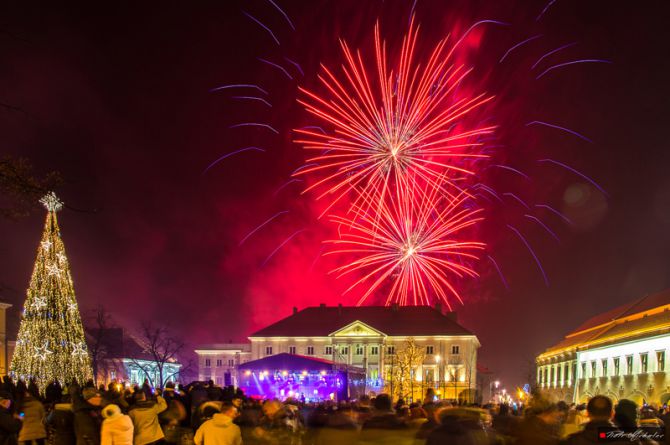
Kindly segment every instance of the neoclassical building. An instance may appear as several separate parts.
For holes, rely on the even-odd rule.
[[[639,404],[646,403],[664,404],[670,402],[670,371],[666,362],[670,349],[670,289],[660,293],[649,295],[589,319],[557,344],[549,348],[536,358],[538,387],[554,398],[571,402],[584,402],[597,393],[607,395],[616,401],[623,398],[633,400]]]
[[[459,324],[453,312],[443,313],[440,307],[416,306],[366,306],[362,307],[330,306],[323,305],[300,310],[294,309],[291,315],[250,335],[249,360],[257,360],[282,353],[324,360],[334,365],[342,364],[365,369],[365,387],[368,392],[388,391],[391,377],[401,364],[397,358],[410,339],[421,353],[421,362],[411,372],[412,378],[411,387],[416,399],[429,387],[433,387],[442,398],[474,400],[477,383],[477,351],[480,346],[477,336]],[[207,359],[212,360],[224,353],[224,349],[200,347],[196,351],[199,357],[200,373],[203,378],[207,375]]]
[[[238,371],[239,366],[251,360],[250,343],[217,343],[215,344],[207,344],[199,346],[195,351],[198,357],[198,377],[200,381],[207,381],[212,380],[216,385],[223,386],[239,386],[237,369]]]

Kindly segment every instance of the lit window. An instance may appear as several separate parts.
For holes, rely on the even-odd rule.
[[[223,362],[222,359],[217,359],[216,361],[216,365],[217,367],[221,367]]]
[[[228,365],[229,367],[233,367],[235,363],[234,359],[229,359],[228,361]]]
[[[642,354],[640,354],[640,359],[641,367],[640,372],[643,373],[647,373],[648,371],[648,354],[646,353]]]
[[[266,355],[272,355],[273,351],[273,350],[272,346],[266,346],[265,351]]]
[[[387,354],[390,355],[395,355],[395,347],[393,346],[388,346],[387,349]]]
[[[363,346],[357,345],[356,348],[356,355],[363,355],[364,351],[363,350]]]
[[[456,355],[460,353],[460,346],[458,345],[452,345],[452,351],[451,353]]]
[[[601,363],[602,367],[602,375],[603,377],[607,377],[608,375],[608,359],[602,359]]]
[[[613,375],[615,376],[619,376],[620,374],[620,359],[621,358],[617,357],[613,359],[613,366],[614,364]]]
[[[117,379],[116,378],[116,372],[115,370],[111,370],[110,373],[110,378],[113,380]]]
[[[591,361],[591,376],[592,378],[596,377],[597,373],[597,365],[595,360],[593,361]]]
[[[627,375],[631,375],[633,372],[633,356],[631,355],[626,357],[626,373]]]
[[[349,347],[348,347],[344,346],[346,347],[341,347],[340,352],[341,355],[348,355],[349,353]]]
[[[307,355],[314,355],[314,347],[312,346],[308,346],[307,349]]]
[[[561,369],[561,365],[557,366],[557,382],[560,384],[562,380]]]
[[[564,366],[564,379],[567,383],[570,379],[569,378],[569,366],[570,365],[566,364]]]
[[[289,354],[294,354],[295,356],[296,352],[296,347],[294,346],[289,346]]]
[[[379,351],[378,347],[376,346],[372,346],[370,349],[370,355],[378,355]]]
[[[434,353],[434,347],[432,346],[427,346],[426,349],[426,354],[429,355],[433,355]]]
[[[332,346],[326,346],[325,349],[325,355],[332,355],[333,351],[333,350]]]
[[[581,378],[586,378],[586,362],[582,362],[581,364],[582,366],[581,373],[582,371]]]
[[[211,365],[211,360],[209,359],[205,359],[205,367],[210,367]]]
[[[657,351],[656,355],[657,361],[657,371],[664,371],[665,369],[665,351]]]

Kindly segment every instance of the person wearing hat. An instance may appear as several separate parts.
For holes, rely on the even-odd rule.
[[[76,445],[97,445],[100,441],[100,430],[102,422],[102,416],[101,412],[102,408],[103,400],[99,392],[93,387],[87,387],[80,391],[76,385],[72,385],[70,389],[73,403],[75,433],[76,435]]]
[[[17,445],[18,441],[17,436],[22,426],[22,422],[19,416],[10,412],[10,408],[12,403],[11,396],[6,392],[0,390],[0,443],[4,445]]]
[[[114,404],[109,404],[102,410],[103,420],[101,432],[101,445],[133,445],[134,429],[133,423],[129,416],[122,413],[120,407]]]

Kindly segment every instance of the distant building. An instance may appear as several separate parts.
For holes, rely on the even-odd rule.
[[[293,314],[250,335],[249,360],[257,360],[282,353],[328,361],[334,367],[342,364],[365,370],[365,391],[370,392],[380,392],[389,389],[393,373],[398,367],[397,353],[411,338],[424,354],[424,360],[412,371],[411,386],[415,399],[422,398],[426,389],[432,387],[441,398],[474,401],[476,397],[477,379],[477,353],[480,343],[475,335],[456,322],[455,313],[443,314],[439,307],[417,306],[395,306],[329,307],[323,305],[298,311],[294,309]],[[223,345],[208,348],[202,347],[195,350],[199,357],[201,380],[207,380],[206,375],[214,376],[214,358],[226,352]]]
[[[86,329],[86,335],[89,348],[89,352],[94,352],[96,339],[100,342],[99,348],[100,352],[97,360],[93,357],[94,366],[97,370],[96,385],[121,382],[140,385],[147,379],[152,387],[162,387],[169,381],[178,381],[181,367],[182,365],[174,359],[164,364],[163,369],[162,382],[158,364],[152,355],[141,345],[142,341],[129,334],[122,328],[106,328],[101,332],[97,329]]]
[[[238,386],[238,371],[239,366],[251,360],[251,347],[249,343],[218,343],[216,344],[208,344],[199,346],[195,351],[198,357],[198,379],[201,381],[207,381],[211,380],[216,384],[220,386]]]
[[[536,358],[538,387],[554,398],[570,402],[584,402],[594,395],[603,394],[615,400],[629,399],[639,403],[668,403],[670,399],[670,371],[666,362],[670,349],[670,290],[643,297],[631,303],[618,307],[588,320],[557,344],[549,348]]]
[[[6,310],[13,306],[10,304],[0,302],[0,375],[7,375],[9,372],[9,367],[15,343],[7,340]]]

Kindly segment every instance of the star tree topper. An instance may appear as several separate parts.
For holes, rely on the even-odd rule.
[[[63,203],[56,195],[52,190],[39,200],[49,212],[57,212],[62,209]]]

